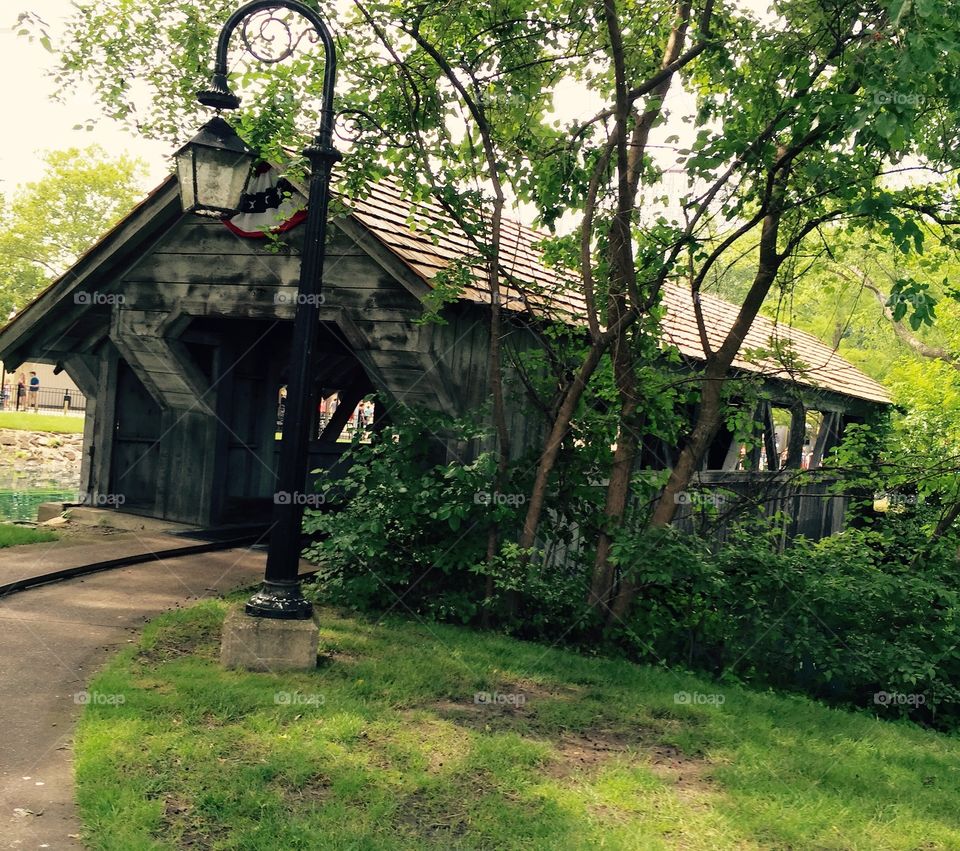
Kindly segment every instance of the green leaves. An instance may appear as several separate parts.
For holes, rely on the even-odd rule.
[[[924,325],[932,325],[935,317],[935,311],[936,299],[931,295],[928,284],[924,282],[919,282],[911,278],[899,277],[894,282],[886,305],[890,308],[893,321],[901,321],[909,312],[908,321],[914,332]]]
[[[9,202],[0,205],[0,325],[12,310],[20,309],[50,281],[64,271],[140,198],[143,162],[123,157],[110,161],[100,147],[92,146],[85,149],[73,149],[45,153],[46,171],[41,179],[20,188]]]

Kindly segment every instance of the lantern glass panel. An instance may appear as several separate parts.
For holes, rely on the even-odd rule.
[[[216,116],[206,123],[192,140],[182,147],[175,156],[183,210],[220,218],[236,214],[257,155],[242,140],[223,118]]]
[[[253,157],[246,153],[198,146],[193,155],[193,166],[196,212],[212,215],[231,215],[237,212],[251,169]]]
[[[194,151],[192,147],[187,147],[176,155],[176,162],[179,186],[183,210],[187,213],[195,208],[197,203],[194,179]]]

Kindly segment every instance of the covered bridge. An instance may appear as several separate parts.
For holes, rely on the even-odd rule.
[[[176,177],[171,176],[0,332],[0,360],[13,365],[30,359],[64,368],[87,397],[81,489],[95,499],[123,494],[123,510],[204,527],[265,518],[275,487],[278,397],[283,387],[297,293],[302,228],[292,227],[280,242],[242,238],[219,221],[182,213]],[[317,412],[310,462],[314,468],[334,470],[346,444],[336,441],[358,401],[375,392],[381,411],[396,404],[465,416],[483,408],[488,399],[489,297],[479,282],[441,310],[447,324],[417,322],[437,273],[477,255],[465,234],[433,203],[409,204],[390,182],[379,183],[333,222],[324,278],[323,326],[314,371],[316,398],[339,396],[340,407],[328,417]],[[745,343],[745,349],[770,349],[772,338],[790,341],[792,368],[774,358],[737,361],[736,369],[761,377],[768,392],[756,415],[765,425],[764,445],[746,456],[731,434],[720,434],[705,466],[718,471],[815,466],[850,421],[859,421],[890,401],[885,390],[814,337],[759,318]],[[515,286],[507,287],[505,347],[508,354],[539,346],[535,319],[549,313],[574,319],[583,309],[565,274],[545,266],[537,249],[538,233],[507,221],[501,259]],[[692,361],[703,358],[688,292],[668,286],[663,339]],[[535,443],[542,427],[518,394],[510,394],[509,425],[518,451]],[[707,295],[702,297],[710,328],[719,335],[733,319],[732,305]],[[643,464],[671,464],[672,447],[648,446]],[[467,449],[437,441],[449,458]]]

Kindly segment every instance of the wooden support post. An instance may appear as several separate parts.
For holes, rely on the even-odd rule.
[[[335,441],[346,424],[351,414],[361,400],[372,391],[372,387],[365,373],[359,365],[350,372],[340,393],[340,401],[336,410],[318,438],[319,442],[331,442]]]
[[[759,470],[759,466],[762,446],[762,442],[758,442],[750,448],[748,458],[749,470],[754,471]],[[766,402],[759,402],[754,410],[753,423],[763,423],[763,408]]]
[[[786,469],[801,469],[803,450],[806,434],[806,411],[802,402],[797,401],[791,407],[791,419],[788,443],[788,453],[786,463]]]
[[[764,441],[764,445],[767,461],[767,469],[771,471],[777,471],[779,468],[779,457],[776,446],[774,425],[771,405],[769,401],[762,402],[762,418]]]
[[[85,409],[79,494],[83,497],[92,492],[93,478],[93,461],[95,453],[95,427],[97,411],[97,400],[99,396],[98,378],[100,367],[99,360],[92,354],[76,354],[66,359],[64,365],[66,372],[78,387],[86,399]]]
[[[823,413],[823,419],[816,440],[810,464],[811,469],[820,467],[824,457],[838,441],[841,418],[841,414],[832,411]]]
[[[108,343],[101,350],[99,369],[99,378],[95,403],[96,416],[94,421],[91,447],[96,449],[96,454],[91,453],[88,492],[94,495],[107,495],[110,491],[110,480],[116,412],[117,372],[118,359],[115,348]]]
[[[737,440],[735,434],[731,439],[722,467],[722,471],[736,471],[739,464],[741,443]]]
[[[229,426],[234,393],[235,371],[238,352],[235,343],[225,335],[220,344],[216,349],[214,356],[214,369],[216,392],[216,422],[214,429],[213,465],[211,474],[212,484],[210,495],[210,521],[214,524],[221,522],[226,506],[228,486],[228,445],[231,436]]]

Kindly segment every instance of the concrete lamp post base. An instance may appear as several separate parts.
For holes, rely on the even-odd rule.
[[[316,666],[319,641],[319,630],[316,612],[309,620],[284,620],[249,616],[241,609],[232,609],[226,618],[223,627],[221,646],[221,665],[226,668],[239,668],[251,671],[270,672],[285,670],[313,670]]]

